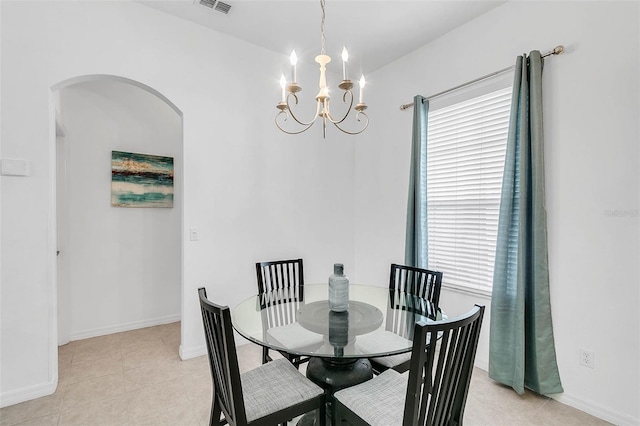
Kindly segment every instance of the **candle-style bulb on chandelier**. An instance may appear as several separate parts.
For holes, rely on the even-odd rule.
[[[346,134],[353,135],[361,133],[368,127],[369,119],[365,111],[367,107],[363,100],[363,93],[366,82],[363,74],[359,81],[359,101],[354,107],[354,95],[352,91],[354,85],[348,76],[348,50],[343,46],[342,55],[342,80],[338,87],[343,91],[342,102],[347,107],[345,114],[335,119],[330,110],[330,93],[326,77],[326,65],[331,61],[331,57],[325,54],[325,35],[324,31],[325,13],[325,0],[320,0],[322,13],[321,26],[321,50],[320,55],[316,56],[315,61],[320,65],[319,91],[315,98],[316,102],[316,111],[312,120],[306,122],[299,119],[291,108],[299,103],[297,93],[303,89],[298,82],[297,71],[297,56],[294,49],[290,55],[291,73],[291,82],[287,84],[287,79],[283,73],[280,78],[281,100],[276,106],[279,111],[275,118],[276,126],[282,131],[288,134],[299,134],[305,132],[320,118],[322,122],[323,132],[323,138],[326,137],[327,123],[331,123],[338,129]],[[343,127],[346,119],[354,112],[355,129],[348,129]],[[290,116],[294,121],[292,130],[286,129],[284,124]]]

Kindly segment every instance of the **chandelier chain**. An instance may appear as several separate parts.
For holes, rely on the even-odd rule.
[[[326,42],[325,35],[325,0],[320,0],[321,6],[322,15],[321,22],[321,54],[325,54],[325,40]]]

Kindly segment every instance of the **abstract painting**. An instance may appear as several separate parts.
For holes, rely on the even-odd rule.
[[[173,207],[173,197],[174,191],[173,182],[174,176],[173,157],[169,157],[114,151],[112,151],[112,169],[111,202],[112,206],[125,207]]]

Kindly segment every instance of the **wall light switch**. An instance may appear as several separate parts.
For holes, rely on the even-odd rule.
[[[190,240],[193,241],[198,241],[199,239],[199,232],[197,228],[191,228],[190,231]]]
[[[29,161],[25,160],[7,159],[2,159],[0,162],[0,174],[7,176],[30,176],[30,166]]]

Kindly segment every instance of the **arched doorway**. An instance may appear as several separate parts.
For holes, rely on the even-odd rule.
[[[182,166],[183,139],[182,114],[176,106],[154,89],[133,80],[110,75],[90,75],[67,80],[52,87],[56,121],[57,167],[56,187],[58,259],[57,282],[58,304],[58,344],[81,339],[181,320],[182,274]],[[113,151],[147,155],[173,159],[173,206],[160,208],[128,208],[112,206],[111,200],[111,176]]]

